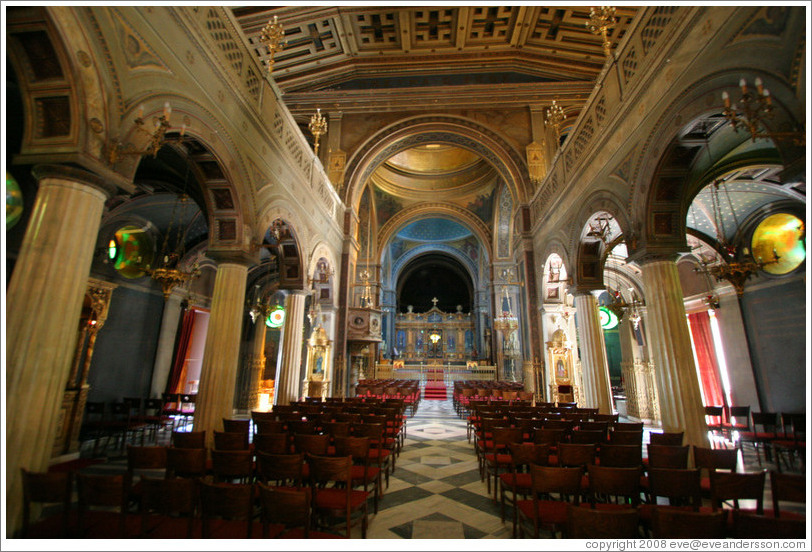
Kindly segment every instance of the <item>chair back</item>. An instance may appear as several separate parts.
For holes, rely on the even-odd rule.
[[[724,470],[736,472],[738,463],[738,449],[715,449],[693,446],[694,462],[696,468],[705,469],[709,471]]]
[[[806,523],[805,519],[781,518],[752,514],[739,511],[733,511],[733,537],[737,539],[806,539]]]
[[[739,500],[747,499],[756,501],[756,513],[763,514],[763,506],[764,486],[766,478],[766,470],[754,473],[732,473],[711,471],[710,476],[711,502],[714,510],[722,509],[723,502],[733,500],[735,510],[739,508]]]
[[[253,454],[247,450],[219,450],[215,449],[211,451],[212,469],[215,480],[229,482],[249,483],[252,479],[253,473]]]
[[[763,433],[773,437],[776,437],[779,421],[778,414],[775,412],[752,412],[751,414],[753,431]]]
[[[250,433],[251,420],[247,419],[236,419],[222,418],[224,432],[237,433],[245,433],[246,435]]]
[[[532,488],[534,500],[537,500],[539,494],[557,493],[565,500],[567,496],[577,504],[580,499],[580,488],[583,471],[580,467],[559,467],[539,466],[534,464],[530,466]]]
[[[259,500],[261,508],[261,520],[263,527],[263,538],[270,538],[269,529],[272,524],[282,524],[286,529],[297,528],[302,528],[302,538],[309,539],[311,512],[311,488],[300,488],[272,487],[259,483],[257,487],[259,494]]]
[[[299,453],[295,454],[274,454],[262,452],[257,452],[256,456],[257,466],[257,475],[260,481],[267,484],[273,483],[278,486],[293,486],[298,487],[302,485],[304,459],[304,455]]]
[[[595,444],[583,444],[561,443],[558,446],[558,460],[559,466],[565,467],[570,466],[578,466],[585,469],[589,465],[594,463],[597,448]]]
[[[115,475],[102,475],[78,473],[77,478],[79,525],[82,535],[86,537],[95,537],[86,533],[88,529],[88,517],[90,510],[98,509],[105,511],[113,509],[118,513],[116,528],[112,531],[117,538],[125,538],[125,525],[129,494],[131,487],[131,479],[128,473]],[[100,529],[108,531],[113,528],[104,526]]]
[[[279,420],[272,420],[262,419],[254,422],[255,434],[262,434],[285,433],[285,425],[283,421]]]
[[[252,484],[235,484],[210,482],[201,478],[200,483],[200,512],[202,524],[202,538],[212,538],[213,519],[220,518],[233,522],[240,522],[239,525],[229,524],[231,528],[238,527],[229,532],[229,536],[236,538],[251,538],[252,529],[254,489]],[[245,522],[245,530],[241,530],[242,522]]]
[[[544,427],[542,428],[536,428],[534,435],[534,443],[539,444],[550,444],[555,445],[566,440],[566,430],[562,429],[555,429]]]
[[[294,434],[294,448],[297,453],[303,453],[321,456],[326,456],[328,452],[329,442],[330,438],[329,435],[301,434]]]
[[[141,516],[140,536],[155,538],[154,527],[151,528],[149,522],[152,514],[165,517],[170,516],[178,516],[187,520],[185,534],[175,533],[173,524],[169,524],[169,535],[161,534],[162,537],[175,538],[193,538],[194,522],[198,499],[198,484],[195,479],[181,478],[154,478],[143,476],[141,480],[141,499],[139,505],[139,512]]]
[[[781,473],[774,471],[770,471],[770,479],[774,518],[781,518],[780,502],[791,502],[806,505],[806,480],[805,475]]]
[[[31,504],[61,504],[59,535],[53,536],[66,536],[68,519],[68,513],[71,507],[72,489],[72,475],[70,471],[58,472],[32,472],[21,467],[23,492],[23,510],[22,537],[29,537],[29,530],[31,526]]]
[[[642,445],[603,444],[600,448],[599,453],[600,466],[623,468],[632,468],[642,466]]]
[[[681,506],[686,505],[698,510],[702,503],[700,470],[693,469],[649,468],[648,478],[649,482],[649,492],[652,503],[656,505],[656,497],[667,497],[675,505]]]
[[[739,430],[750,431],[750,406],[730,406],[728,410],[730,423],[733,428]]]
[[[639,513],[634,509],[601,510],[568,505],[567,537],[573,539],[630,539],[639,537],[638,531]]]
[[[161,470],[166,468],[167,460],[167,447],[163,446],[137,446],[127,445],[127,468],[132,476],[136,470]]]
[[[511,457],[511,464],[516,472],[522,467],[527,468],[532,464],[547,466],[549,459],[550,444],[521,443],[516,442],[508,444]]]
[[[625,505],[636,508],[640,500],[640,478],[642,470],[640,466],[632,467],[610,467],[592,464],[588,466],[590,497],[590,502],[594,505],[598,502],[606,502]]]
[[[310,476],[312,484],[326,484],[332,482],[341,482],[347,484],[348,490],[348,501],[351,478],[352,456],[337,456],[333,457],[312,455],[306,455],[306,460],[310,468]]]
[[[287,454],[291,453],[289,438],[288,433],[257,433],[254,437],[253,443],[255,452],[262,452],[276,454]]]
[[[664,432],[660,433],[650,433],[650,444],[654,445],[677,446],[682,446],[684,438],[684,432]]]
[[[654,468],[684,469],[688,467],[688,462],[689,446],[662,445],[650,444],[647,446],[649,467]]]
[[[172,445],[177,448],[189,448],[202,449],[206,447],[206,431],[197,431],[187,432],[173,431],[171,441]]]
[[[652,534],[654,538],[683,539],[720,539],[725,538],[725,512],[721,511],[715,512],[695,512],[654,507],[652,513]]]
[[[166,449],[167,463],[166,476],[170,477],[193,478],[205,476],[207,469],[207,450],[204,448],[184,448],[170,447]]]
[[[248,432],[224,432],[214,431],[214,448],[218,450],[233,451],[249,449],[249,436]]]
[[[570,442],[577,444],[599,444],[605,441],[606,433],[604,430],[590,430],[576,429],[570,435]]]
[[[616,445],[636,445],[641,446],[642,444],[643,430],[636,431],[616,430],[611,430],[610,435],[609,442]]]
[[[617,422],[611,425],[614,431],[643,431],[644,422]]]

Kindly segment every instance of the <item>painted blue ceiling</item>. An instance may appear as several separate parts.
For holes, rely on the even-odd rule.
[[[430,218],[414,222],[405,227],[397,233],[397,237],[405,240],[436,243],[459,240],[467,237],[471,235],[471,231],[460,224],[454,221],[438,218]]]

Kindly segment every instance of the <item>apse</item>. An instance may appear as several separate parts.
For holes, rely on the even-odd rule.
[[[437,253],[428,253],[413,260],[402,270],[398,281],[397,292],[398,301],[397,306],[399,312],[407,312],[409,305],[413,307],[414,312],[425,312],[433,307],[433,299],[437,299],[436,307],[445,312],[456,312],[458,304],[462,307],[462,312],[470,312],[473,298],[473,285],[470,275],[460,262],[448,255]]]

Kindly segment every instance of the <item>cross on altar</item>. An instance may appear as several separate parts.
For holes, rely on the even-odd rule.
[[[435,297],[431,300],[435,308],[436,308],[437,302],[438,304],[438,299]]]

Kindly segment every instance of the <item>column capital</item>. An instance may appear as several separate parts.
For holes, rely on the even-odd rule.
[[[219,264],[229,263],[234,264],[243,265],[247,267],[258,263],[259,260],[258,253],[254,253],[241,250],[226,250],[210,249],[206,251],[206,256]]]
[[[593,295],[600,292],[604,291],[605,288],[601,287],[596,287],[583,284],[577,285],[569,286],[567,292],[574,296]]]
[[[104,194],[106,198],[114,196],[117,192],[117,188],[98,175],[79,168],[66,165],[46,164],[40,164],[32,167],[32,174],[39,183],[45,179],[51,179],[68,180],[86,185]]]
[[[640,266],[654,262],[667,261],[676,262],[680,255],[683,249],[672,246],[651,246],[644,247],[631,251],[625,262],[635,262]]]

